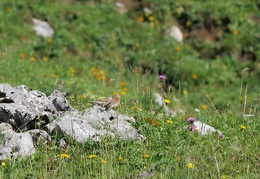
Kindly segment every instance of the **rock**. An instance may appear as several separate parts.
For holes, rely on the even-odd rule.
[[[59,133],[63,133],[72,137],[79,143],[83,143],[89,140],[100,141],[102,137],[108,135],[112,137],[118,136],[124,139],[134,139],[141,140],[145,138],[136,131],[131,125],[131,123],[135,122],[135,119],[129,116],[123,115],[113,110],[105,111],[105,108],[97,105],[94,105],[92,108],[88,109],[83,113],[76,111],[66,112],[51,123],[47,125],[48,131],[53,132],[58,131]]]
[[[39,143],[44,142],[47,144],[50,144],[51,142],[51,137],[46,131],[38,129],[33,129],[35,130],[29,130],[28,132],[32,137],[34,145],[38,145]]]
[[[7,84],[0,84],[0,130],[3,135],[2,146],[0,149],[0,160],[13,157],[22,156],[22,157],[33,154],[35,152],[34,145],[37,145],[42,142],[48,144],[51,142],[51,135],[59,133],[62,138],[64,134],[74,138],[78,143],[84,143],[89,140],[100,141],[104,135],[113,137],[118,136],[124,139],[142,140],[145,138],[135,129],[130,125],[136,121],[133,117],[121,114],[117,111],[111,109],[107,111],[104,107],[97,105],[85,110],[84,112],[80,112],[73,108],[65,97],[65,94],[57,90],[53,91],[48,97],[43,93],[39,91],[30,89],[24,85],[13,87]],[[60,147],[65,148],[67,146],[66,142],[60,141],[59,143]]]
[[[12,126],[10,124],[6,123],[0,123],[0,132],[2,132],[6,130],[12,130]]]
[[[168,31],[168,34],[176,40],[176,41],[181,42],[183,41],[183,35],[180,29],[176,26],[172,26]]]
[[[76,110],[72,108],[69,104],[66,98],[65,97],[65,93],[63,93],[57,90],[54,90],[48,97],[48,99],[52,102],[56,109],[56,110],[61,111],[69,111]]]
[[[6,160],[8,157],[9,159],[13,157],[15,158],[19,156],[24,157],[31,155],[35,153],[35,149],[33,143],[32,137],[31,136],[28,132],[20,133],[15,133],[15,132],[11,130],[7,130],[3,132],[2,131],[3,138],[2,140],[4,141],[1,148],[0,149],[0,160]]]
[[[186,120],[191,124],[188,126],[187,126],[190,130],[194,132],[198,132],[202,135],[209,135],[215,133],[217,133],[219,137],[224,138],[224,136],[221,131],[217,130],[213,127],[209,125],[208,125],[196,120],[195,118],[191,117]]]
[[[32,20],[34,24],[33,27],[33,28],[35,31],[37,35],[47,38],[52,36],[54,33],[54,32],[50,25],[45,21],[40,20],[35,18],[32,19]]]
[[[11,124],[14,127],[21,130],[26,130],[35,129],[37,126],[49,123],[51,118],[57,113],[56,109],[51,101],[47,97],[44,93],[36,90],[31,90],[27,87],[23,85],[12,88],[8,87],[7,86],[8,90],[0,91],[4,95],[0,104],[0,122],[3,122]],[[10,102],[5,102],[6,99]]]

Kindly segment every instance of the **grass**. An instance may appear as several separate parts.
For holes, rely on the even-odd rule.
[[[140,1],[142,5],[152,8],[152,13],[147,16],[139,9],[134,7],[124,14],[120,14],[115,7],[113,1],[36,1],[32,3],[25,1],[14,1],[2,0],[0,4],[0,45],[0,81],[15,86],[23,84],[48,94],[52,92],[58,79],[64,81],[64,89],[72,106],[80,110],[90,107],[85,101],[119,93],[124,93],[119,111],[135,117],[137,122],[134,126],[147,138],[142,142],[105,137],[101,142],[88,142],[80,144],[66,136],[69,146],[66,150],[58,147],[59,137],[53,135],[53,143],[49,146],[40,144],[35,155],[25,158],[12,159],[1,162],[0,175],[4,178],[133,178],[145,171],[152,173],[151,178],[260,178],[259,151],[260,142],[259,133],[259,76],[260,72],[259,63],[258,25],[259,15],[257,2],[231,1],[216,4],[212,2],[203,3],[192,1],[185,3],[181,1],[162,3],[158,1],[153,2],[146,0]],[[193,133],[183,127],[187,125],[186,119],[191,116],[224,132],[225,139],[214,136],[202,136],[198,133]],[[54,37],[45,39],[37,36],[31,28],[33,17],[46,20],[55,29]],[[169,116],[153,103],[153,92],[167,93],[167,98],[172,102],[167,106],[176,111],[182,109],[186,111],[174,117]],[[177,43],[164,33],[173,23],[177,21],[183,32],[188,34],[183,43]],[[208,36],[199,36],[205,27],[205,21],[218,31],[217,35],[209,33],[214,41],[209,41]],[[157,79],[160,74],[167,75],[167,80]],[[141,16],[145,17],[144,23],[137,20]],[[97,158],[88,159],[88,155],[97,155]],[[68,154],[69,158],[63,158],[60,154]],[[254,114],[249,118],[243,114]],[[227,13],[224,7],[230,7]],[[109,79],[116,79],[111,84]],[[195,108],[201,111],[196,112]]]

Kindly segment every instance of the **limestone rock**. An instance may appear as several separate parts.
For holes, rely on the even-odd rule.
[[[181,42],[183,41],[183,34],[179,28],[180,27],[174,26],[173,26],[168,30],[168,34],[176,40],[176,41]]]
[[[0,160],[5,160],[5,159],[14,157],[15,158],[19,156],[24,157],[31,155],[35,153],[35,149],[33,143],[33,141],[31,135],[27,132],[21,133],[17,133],[11,130],[7,130],[0,133],[3,135],[3,139],[2,140],[4,141],[0,149]]]

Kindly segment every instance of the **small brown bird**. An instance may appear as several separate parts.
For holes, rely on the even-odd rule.
[[[105,104],[106,110],[108,110],[114,108],[112,107],[117,107],[120,103],[121,94],[117,94],[114,98],[112,98],[111,102],[106,105]]]
[[[110,96],[107,97],[100,100],[94,101],[87,101],[93,104],[96,104],[101,106],[104,107],[110,104],[113,98]]]

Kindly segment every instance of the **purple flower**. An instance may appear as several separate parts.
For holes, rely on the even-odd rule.
[[[168,78],[164,75],[159,75],[159,78],[163,80],[166,80]]]
[[[192,117],[191,117],[186,120],[191,123],[192,123],[196,121],[196,119]]]
[[[219,133],[219,137],[222,138],[226,137],[221,133]]]

